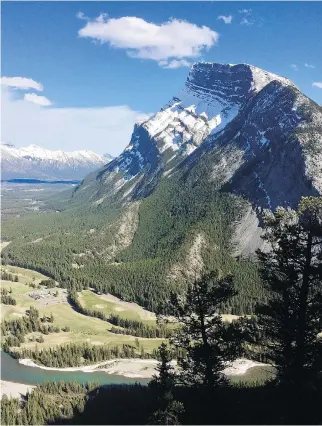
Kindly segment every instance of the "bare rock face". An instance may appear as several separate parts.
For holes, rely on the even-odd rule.
[[[200,177],[205,183],[214,182],[218,191],[228,192],[244,199],[247,206],[241,214],[241,219],[236,227],[234,241],[240,243],[239,253],[252,253],[260,243],[260,222],[258,213],[265,209],[274,209],[278,206],[296,206],[302,195],[322,195],[322,108],[300,92],[290,80],[247,64],[229,65],[214,63],[195,63],[191,69],[184,88],[155,115],[135,126],[130,143],[121,155],[102,168],[94,177],[89,178],[77,189],[75,196],[87,185],[91,186],[89,197],[93,203],[103,199],[107,204],[111,200],[132,201],[149,196],[164,179],[177,179],[198,167],[201,171]]]

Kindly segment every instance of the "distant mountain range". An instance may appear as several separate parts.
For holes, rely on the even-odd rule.
[[[83,150],[68,152],[60,150],[49,150],[36,145],[31,145],[21,148],[8,144],[1,144],[1,180],[25,178],[30,179],[55,180],[80,180],[89,173],[105,165],[114,158],[108,154],[100,155],[91,151]]]

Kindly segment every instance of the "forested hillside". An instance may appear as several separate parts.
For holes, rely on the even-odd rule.
[[[82,385],[75,383],[49,383],[38,386],[22,400],[3,397],[1,407],[3,424],[168,424],[319,424],[321,419],[320,404],[322,392],[322,343],[321,339],[322,303],[321,281],[322,277],[322,197],[304,197],[296,210],[279,208],[275,213],[269,212],[263,215],[264,231],[263,239],[271,243],[272,251],[258,250],[259,271],[264,284],[270,294],[269,299],[257,306],[255,318],[241,317],[231,323],[224,322],[217,309],[237,295],[231,274],[223,276],[215,270],[196,278],[188,284],[184,297],[173,291],[167,300],[177,324],[169,341],[163,343],[151,354],[159,360],[156,372],[147,386],[117,386],[99,387],[94,384]],[[118,356],[133,357],[148,357],[152,355],[138,352],[132,344],[121,348],[84,344],[63,345],[57,348],[34,350],[24,349],[14,356],[30,357],[45,365],[57,366],[86,364]],[[238,383],[228,378],[232,360],[245,355],[252,358],[262,357],[274,370],[267,378]],[[2,324],[4,331],[12,330],[16,336],[22,326],[32,329],[42,327],[37,310],[31,308],[28,317]],[[269,366],[261,364],[261,370]],[[165,318],[160,314],[159,321]]]
[[[224,307],[226,313],[240,314],[251,313],[258,298],[264,295],[255,266],[247,259],[237,260],[230,256],[232,250],[231,241],[233,229],[232,225],[240,219],[245,205],[241,198],[216,190],[216,183],[198,180],[196,169],[193,174],[163,180],[155,191],[140,202],[137,225],[130,245],[123,247],[116,237],[122,224],[122,209],[109,208],[105,205],[67,208],[59,213],[36,214],[19,220],[15,218],[4,221],[2,239],[13,241],[3,253],[3,262],[37,270],[61,282],[63,286],[73,286],[78,289],[89,286],[104,292],[110,292],[125,300],[134,301],[151,310],[156,310],[159,303],[165,300],[171,290],[184,285],[180,276],[181,266],[193,262],[195,257],[201,257],[205,269],[219,268],[223,274],[232,273],[235,277],[235,283],[240,293],[229,305]],[[202,235],[203,244],[196,248],[196,252],[190,253],[190,249],[198,235]],[[115,250],[109,249],[115,245]]]

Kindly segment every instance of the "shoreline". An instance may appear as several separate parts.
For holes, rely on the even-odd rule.
[[[4,380],[0,380],[0,399],[5,395],[9,398],[21,398],[27,394],[29,392],[37,386],[33,385],[29,385],[21,383],[13,382]]]
[[[37,364],[31,359],[17,359],[18,363],[27,367],[37,368],[50,371],[71,372],[80,372],[89,373],[102,372],[111,375],[115,375],[135,379],[151,379],[156,372],[156,368],[158,364],[157,359],[126,358],[118,358],[100,362],[95,364],[76,367],[49,367]],[[243,358],[239,358],[229,364],[222,372],[227,376],[244,376],[250,368],[261,366],[270,366],[267,364],[256,362]],[[230,315],[222,315],[223,319],[229,322],[239,316]],[[8,241],[6,242],[1,242],[0,251],[12,242]],[[110,294],[106,294],[105,297],[109,299],[113,299],[121,300]],[[172,361],[172,365],[176,367],[176,361]],[[15,382],[7,382],[11,384]]]
[[[23,365],[30,367],[43,369],[43,370],[67,372],[76,372],[78,371],[86,373],[103,372],[110,374],[118,375],[129,378],[137,378],[148,379],[153,377],[158,361],[154,359],[128,358],[120,358],[100,362],[95,364],[76,367],[49,367],[36,364],[32,359],[19,359],[18,362]],[[99,368],[104,367],[106,368]]]
[[[23,365],[30,367],[44,369],[42,370],[69,372],[74,372],[78,371],[87,373],[104,372],[108,374],[112,374],[130,378],[151,379],[156,372],[155,368],[156,368],[159,362],[155,359],[125,358],[119,358],[100,362],[95,364],[77,367],[48,367],[39,365],[30,359],[19,359],[18,362]],[[251,368],[259,366],[268,366],[269,364],[260,363],[243,358],[239,358],[234,361],[222,371],[226,376],[242,376]],[[172,361],[172,365],[176,367],[176,361]]]
[[[19,363],[28,367],[38,368],[51,371],[74,372],[79,371],[87,373],[102,372],[109,374],[119,375],[127,378],[150,379],[156,372],[155,368],[159,362],[154,359],[116,359],[104,361],[92,365],[77,367],[56,368],[52,367],[40,366],[30,359],[24,359],[18,360]],[[34,389],[37,385],[32,385],[4,380],[0,380],[0,400],[5,395],[9,398],[21,398]],[[249,369],[260,366],[263,367],[270,365],[256,362],[243,358],[238,358],[222,371],[229,377],[245,375]],[[176,361],[172,361],[172,365],[176,367]],[[102,366],[106,368],[98,368]]]

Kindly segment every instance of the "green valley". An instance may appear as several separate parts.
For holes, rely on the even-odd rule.
[[[167,299],[170,291],[184,289],[184,281],[181,275],[187,264],[194,265],[190,258],[201,258],[203,269],[219,268],[223,274],[232,273],[239,293],[230,306],[223,306],[223,313],[236,314],[248,314],[253,312],[256,301],[265,297],[255,265],[246,258],[237,259],[231,256],[232,225],[240,220],[246,207],[242,199],[217,190],[216,183],[200,181],[199,176],[208,166],[206,161],[189,173],[169,179],[163,179],[153,193],[144,199],[121,206],[121,195],[113,202],[80,206],[83,198],[78,198],[79,189],[70,200],[62,198],[59,202],[61,212],[36,214],[22,218],[10,218],[3,223],[3,237],[13,242],[2,252],[3,262],[37,270],[57,280],[66,288],[74,287],[79,290],[90,287],[105,293],[110,293],[128,302],[135,302],[149,310],[156,311],[159,305]],[[201,238],[201,244],[195,243]]]
[[[38,332],[27,333],[24,341],[17,350],[26,349],[34,350],[37,346],[39,351],[45,348],[54,348],[58,345],[69,343],[87,343],[92,345],[120,346],[127,345],[133,346],[148,353],[157,348],[162,340],[158,339],[138,338],[124,334],[115,334],[110,332],[112,327],[110,323],[97,318],[88,317],[77,312],[70,306],[67,300],[67,290],[57,287],[53,289],[48,289],[40,284],[43,280],[47,279],[43,274],[17,267],[3,265],[0,270],[18,276],[19,282],[6,281],[2,280],[2,289],[8,290],[17,303],[15,306],[1,304],[1,310],[2,320],[13,321],[24,316],[31,306],[37,309],[40,316],[47,315],[53,315],[54,319],[52,325],[60,330],[52,334],[42,334]],[[125,319],[132,318],[142,319],[151,323],[156,323],[152,314],[136,305],[128,304],[123,308],[124,302],[118,301],[111,296],[103,296],[111,299],[106,301],[89,290],[79,293],[79,297],[92,305],[99,301],[101,306],[105,306],[105,313],[117,312],[120,317]]]

